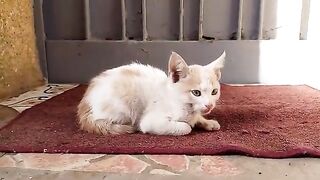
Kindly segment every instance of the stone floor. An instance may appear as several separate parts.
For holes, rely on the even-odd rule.
[[[0,180],[29,179],[68,179],[72,180],[89,179],[114,179],[118,180],[131,179],[184,179],[188,180],[195,179],[272,179],[320,179],[320,159],[312,158],[280,159],[271,159],[253,158],[242,156],[196,156],[174,155],[118,155],[96,154],[56,154],[30,153],[6,154],[0,152]],[[50,84],[5,101],[0,102],[0,126],[5,124],[3,120],[6,113],[11,117],[20,112],[65,91],[76,85],[68,85]]]

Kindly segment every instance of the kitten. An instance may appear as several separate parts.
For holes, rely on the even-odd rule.
[[[81,129],[91,132],[102,134],[113,134],[132,133],[136,131],[160,135],[184,135],[189,134],[195,125],[210,131],[220,129],[219,123],[215,120],[207,120],[202,116],[209,113],[215,107],[216,103],[220,96],[220,86],[219,81],[224,63],[225,59],[225,52],[216,60],[206,66],[194,65],[188,66],[181,56],[173,51],[169,59],[168,70],[168,76],[161,70],[148,65],[144,65],[135,63],[114,68],[103,72],[99,75],[92,79],[85,94],[78,107],[78,116]]]

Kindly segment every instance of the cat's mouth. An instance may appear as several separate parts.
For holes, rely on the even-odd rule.
[[[211,113],[209,112],[211,112],[213,108],[209,108],[211,109],[206,109],[201,111],[202,116],[203,115],[207,115]]]

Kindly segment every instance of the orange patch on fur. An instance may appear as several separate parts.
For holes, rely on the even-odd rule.
[[[122,75],[126,76],[130,76],[128,77],[133,76],[140,76],[141,74],[139,71],[130,69],[124,69],[122,70],[121,71]]]
[[[88,132],[100,134],[115,134],[132,133],[136,131],[132,125],[112,124],[112,122],[107,120],[101,119],[93,119],[92,115],[92,111],[91,107],[88,102],[87,103],[86,97],[96,84],[97,83],[93,80],[88,87],[85,94],[83,99],[80,102],[78,106],[77,117],[78,115],[78,121],[81,129],[86,131]],[[108,73],[104,73],[105,76]],[[104,107],[107,108],[111,108],[109,107]]]

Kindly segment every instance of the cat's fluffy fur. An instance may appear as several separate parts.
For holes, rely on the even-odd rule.
[[[136,131],[147,133],[162,135],[185,135],[191,132],[192,128],[197,125],[207,130],[217,130],[221,127],[217,121],[204,119],[202,115],[209,113],[215,106],[216,102],[220,96],[220,87],[219,80],[221,76],[221,68],[223,67],[225,58],[225,52],[216,60],[206,66],[194,65],[188,66],[181,56],[173,51],[169,59],[168,70],[168,76],[161,70],[148,65],[144,65],[135,63],[104,71],[103,73],[92,79],[86,92],[78,107],[78,117],[81,128],[87,131],[103,134],[112,133],[110,134],[132,133]],[[197,96],[199,91],[201,92],[201,96]],[[200,90],[195,92],[191,90]],[[213,93],[213,90],[218,92]]]

